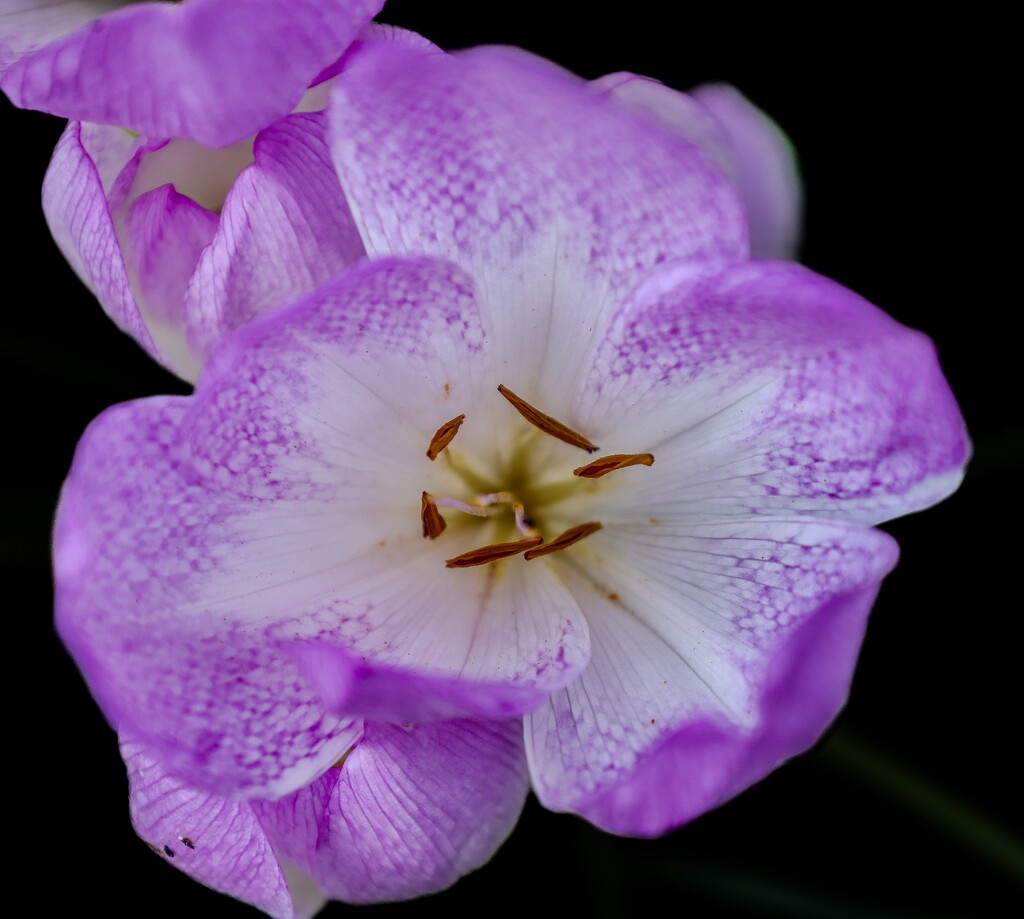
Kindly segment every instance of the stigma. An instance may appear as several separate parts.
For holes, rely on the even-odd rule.
[[[491,491],[480,491],[462,498],[421,492],[421,525],[423,537],[432,540],[438,539],[455,519],[466,521],[470,518],[491,518],[499,528],[506,527],[511,538],[489,543],[444,560],[447,568],[465,568],[493,564],[522,554],[526,562],[564,551],[602,529],[601,521],[590,520],[550,535],[540,518],[541,506],[526,508],[530,500],[540,505],[549,500],[550,486],[532,489],[522,466],[516,468],[513,462],[513,470],[506,471],[509,487]],[[535,407],[504,385],[498,385],[498,391],[535,430],[591,454],[600,448],[584,434]],[[559,499],[571,493],[573,481],[597,479],[627,467],[654,465],[652,453],[608,454],[571,470],[573,478],[557,488]],[[479,485],[481,477],[460,472],[448,449],[466,420],[464,413],[441,424],[429,442],[425,455],[433,462],[445,454],[449,464],[467,484]],[[441,512],[441,508],[455,513],[456,517],[449,521]],[[522,449],[528,450],[531,438]]]

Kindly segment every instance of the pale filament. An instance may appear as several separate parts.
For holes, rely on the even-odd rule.
[[[469,502],[447,497],[436,497],[423,491],[421,501],[421,516],[424,536],[433,539],[441,535],[447,524],[437,508],[445,507],[478,517],[487,517],[511,507],[516,528],[523,538],[507,542],[489,544],[446,560],[446,567],[457,568],[478,566],[523,553],[527,561],[549,554],[561,551],[600,530],[601,522],[593,521],[573,526],[546,543],[531,516],[512,492],[504,491],[475,495]],[[598,447],[581,434],[534,407],[503,385],[499,385],[498,390],[528,422],[541,431],[566,443],[593,453]],[[573,475],[582,478],[599,478],[613,471],[635,465],[652,466],[655,458],[649,453],[611,454],[573,470]],[[461,414],[440,426],[432,438],[425,454],[433,461],[455,438],[466,416]]]

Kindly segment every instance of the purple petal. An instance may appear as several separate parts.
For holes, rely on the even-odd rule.
[[[732,174],[743,198],[750,224],[751,256],[757,258],[792,259],[796,257],[802,233],[803,191],[794,148],[779,126],[735,88],[724,84],[707,84],[691,89],[691,94],[717,117],[724,127],[731,143]]]
[[[794,264],[764,262],[738,265],[716,273],[671,269],[655,277],[617,314],[583,378],[574,417],[611,452],[652,451],[657,462],[643,477],[643,490],[628,485],[611,494],[601,508],[607,519],[807,514],[872,524],[927,507],[953,492],[961,479],[969,448],[961,416],[927,338],[897,323],[851,292]]]
[[[866,528],[803,521],[731,522],[709,524],[609,527],[579,548],[581,567],[564,573],[587,613],[593,636],[592,662],[580,678],[527,718],[527,749],[535,790],[546,807],[579,813],[608,830],[634,835],[658,835],[721,803],[815,741],[844,702],[870,607],[881,579],[896,563],[896,544],[885,534]]]
[[[206,356],[225,333],[239,327],[264,310],[281,305],[312,290],[365,254],[332,165],[324,137],[324,114],[313,113],[287,117],[259,134],[254,147],[254,164],[242,171],[225,200],[216,237],[195,268],[185,308],[189,315],[190,337],[197,350]]]
[[[620,103],[650,114],[699,147],[734,180],[743,200],[750,226],[751,256],[758,258],[793,259],[800,241],[803,204],[802,187],[792,145],[776,124],[733,87],[723,84],[709,84],[697,87],[684,95],[654,80],[626,73],[610,74],[592,84],[596,90],[609,92]]]
[[[180,461],[173,439],[189,400],[159,399],[116,407],[97,419],[83,437],[62,496],[53,538],[58,628],[113,727],[144,740],[176,774],[198,788],[224,794],[279,795],[301,787],[338,758],[352,741],[354,722],[325,713],[312,690],[302,682],[289,657],[266,639],[257,604],[252,611],[231,603],[231,596],[259,595],[258,569],[237,564],[237,555],[255,534],[243,530],[244,515],[214,487],[174,472]]]
[[[129,157],[127,136],[121,132],[123,146],[115,144],[110,131],[72,122],[60,137],[44,180],[42,194],[44,212],[54,240],[78,276],[97,297],[106,312],[118,327],[130,335],[156,359],[160,360],[159,351],[140,313],[130,286],[100,171],[90,155],[89,139],[99,137],[101,153],[98,158],[109,177],[119,159],[122,164]]]
[[[198,363],[185,338],[184,296],[186,284],[202,251],[212,240],[217,227],[217,216],[176,191],[171,185],[165,185],[137,197],[128,210],[123,231],[123,249],[139,306],[167,364],[184,378],[193,379],[198,375]]]
[[[549,571],[526,578],[521,564],[499,579],[488,569],[448,570],[444,559],[491,540],[469,526],[437,546],[421,537],[420,494],[426,488],[442,494],[453,473],[423,456],[434,430],[454,413],[451,400],[500,400],[470,385],[490,360],[467,278],[448,262],[366,262],[293,307],[273,313],[230,336],[206,369],[193,399],[142,402],[111,410],[84,436],[62,499],[55,542],[59,627],[111,722],[144,737],[183,778],[210,791],[278,795],[303,784],[338,756],[351,723],[326,714],[324,704],[350,709],[335,683],[348,677],[341,667],[325,682],[297,651],[312,641],[359,659],[350,707],[378,693],[395,721],[423,711],[423,694],[435,690],[440,714],[523,711],[578,674],[588,655],[586,624],[572,597]],[[506,414],[489,411],[466,440],[486,443]],[[402,685],[388,696],[379,686],[396,673]],[[458,683],[463,680],[480,691],[470,695]]]
[[[483,48],[454,55],[432,54],[380,43],[354,50],[334,86],[329,113],[333,158],[369,255],[428,253],[455,260],[478,282],[483,309],[497,341],[513,356],[524,379],[557,373],[550,365],[578,367],[591,339],[591,332],[652,266],[667,260],[738,259],[746,255],[746,229],[741,205],[730,182],[696,148],[663,126],[591,91],[587,83],[515,48]],[[538,338],[559,342],[560,361],[545,361],[545,349],[534,347]]]
[[[248,802],[218,797],[190,787],[168,773],[151,750],[145,744],[122,737],[121,752],[127,766],[130,786],[129,803],[132,822],[137,833],[156,853],[200,883],[250,904],[278,919],[294,919],[296,913],[286,879],[270,841]]]
[[[224,146],[253,133],[291,111],[318,74],[336,60],[383,5],[381,0],[246,0],[191,0],[181,4],[151,3],[131,4],[98,17],[66,35],[53,28],[53,12],[45,9],[5,16],[0,22],[0,86],[15,104],[85,121],[114,124],[148,135],[192,138],[210,146]]]
[[[282,856],[297,864],[308,865],[323,890],[331,897],[356,904],[402,899],[442,890],[490,859],[516,823],[528,789],[520,720],[501,721],[459,721],[409,727],[371,723],[340,769],[333,769],[312,787],[275,804],[259,804],[261,817]]]

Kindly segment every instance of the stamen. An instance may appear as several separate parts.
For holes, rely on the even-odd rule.
[[[599,447],[577,432],[534,407],[503,385],[499,385],[498,390],[527,421],[546,433],[564,442],[590,452],[597,451]]]
[[[540,535],[533,537],[511,542],[492,544],[467,552],[453,558],[446,560],[446,568],[459,568],[476,566],[516,555],[526,550],[531,549],[543,543]]]
[[[525,537],[534,537],[540,535],[534,524],[534,521],[526,513],[523,503],[516,502],[513,506],[516,527]]]
[[[436,539],[445,530],[446,522],[438,510],[432,496],[424,491],[421,498],[421,517],[423,534],[424,538]]]
[[[444,423],[433,435],[426,453],[428,458],[433,461],[454,438],[465,419],[465,413]]]
[[[433,502],[436,506],[453,508],[465,513],[480,517],[485,517],[490,516],[491,511],[487,508],[474,504],[468,504],[459,500],[450,498],[432,498]]]
[[[639,465],[652,466],[654,462],[654,456],[648,452],[638,454],[613,454],[598,459],[586,465],[572,470],[575,476],[587,478],[599,478],[613,471],[630,466]]]
[[[541,556],[562,550],[585,538],[603,527],[600,522],[589,522],[571,527],[552,540],[536,548],[533,548],[526,552],[524,557],[527,561]]]

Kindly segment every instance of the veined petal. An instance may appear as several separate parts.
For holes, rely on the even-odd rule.
[[[408,898],[445,889],[461,876],[486,862],[513,828],[529,789],[519,719],[503,721],[459,721],[404,727],[369,722],[365,734],[337,769],[332,769],[312,786],[282,801],[255,805],[281,857],[308,869],[328,896],[355,904]]]
[[[103,179],[86,146],[88,137],[99,134],[105,154],[101,158],[109,173],[113,172],[113,164],[123,156],[127,159],[130,142],[126,135],[116,138],[106,129],[95,132],[89,126],[71,121],[59,140],[44,179],[42,193],[43,210],[55,242],[78,276],[97,297],[106,312],[118,327],[133,337],[147,352],[160,362],[160,352],[143,319],[133,295],[106,196]],[[123,147],[111,148],[122,137]]]
[[[732,521],[713,524],[609,527],[579,546],[566,580],[587,610],[593,646],[591,663],[579,679],[526,719],[527,750],[535,790],[546,807],[577,812],[608,830],[635,835],[657,835],[721,803],[815,741],[844,703],[867,617],[880,581],[896,562],[896,544],[883,533],[868,528],[810,521]]]
[[[175,473],[174,437],[188,400],[157,399],[115,407],[100,417],[84,435],[62,496],[54,537],[57,626],[113,727],[143,740],[180,778],[201,789],[224,794],[279,796],[305,784],[336,759],[351,744],[355,723],[325,712],[315,694],[300,678],[288,655],[268,641],[259,621],[214,606],[219,595],[206,586],[222,580],[221,594],[258,593],[260,583],[244,582],[249,571],[234,564],[247,543],[240,509],[217,491]]]
[[[383,5],[382,0],[246,0],[190,0],[186,3],[96,4],[64,3],[59,14],[71,25],[98,14],[74,32],[56,28],[54,10],[43,7],[3,15],[0,22],[0,86],[14,104],[80,120],[118,125],[148,135],[192,138],[210,146],[224,146],[253,133],[292,110],[318,74],[338,58]]]
[[[217,216],[183,195],[177,193],[171,185],[164,185],[142,195],[131,204],[125,219],[122,241],[125,261],[136,292],[136,301],[167,364],[181,377],[194,380],[198,375],[199,363],[186,342],[184,307],[185,288],[201,252],[212,240],[217,227]]]
[[[186,305],[190,337],[197,351],[206,357],[221,337],[267,309],[276,307],[310,291],[363,256],[364,251],[329,156],[324,135],[324,112],[290,116],[261,132],[254,143],[254,163],[239,174],[225,200],[214,242],[199,261],[189,287]]]
[[[593,82],[594,89],[608,92],[621,103],[651,114],[705,151],[735,182],[745,205],[749,222],[751,256],[756,258],[794,259],[800,242],[803,205],[802,185],[792,144],[776,124],[734,87],[724,84],[704,84],[683,94],[655,80],[627,73],[616,73]]]
[[[123,735],[120,747],[129,775],[129,805],[132,822],[137,833],[156,853],[200,883],[250,904],[277,919],[298,919],[305,914],[296,912],[287,881],[268,837],[249,802],[218,797],[191,787],[169,774],[152,751],[144,744]]]
[[[697,148],[655,121],[591,91],[587,83],[525,52],[506,48],[481,48],[451,56],[372,42],[352,52],[333,89],[329,115],[333,158],[369,255],[430,253],[457,261],[479,284],[481,307],[510,364],[546,392],[565,389],[564,375],[577,372],[593,343],[593,331],[650,268],[666,260],[740,259],[747,254],[746,229],[740,202],[731,183]],[[558,342],[558,360],[546,354],[547,342]]]
[[[582,383],[573,416],[610,452],[644,449],[658,457],[638,488],[635,477],[602,497],[602,520],[799,514],[875,523],[931,505],[951,493],[959,483],[970,450],[963,422],[928,339],[891,319],[853,293],[796,265],[755,261],[714,272],[670,269],[655,277],[614,318]]]

